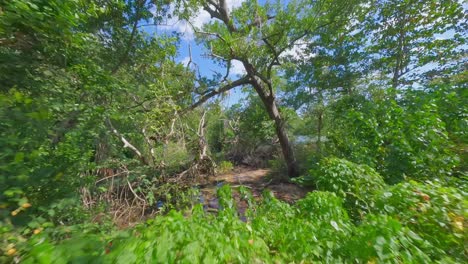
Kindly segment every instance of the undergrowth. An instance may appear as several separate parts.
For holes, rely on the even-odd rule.
[[[466,227],[467,211],[466,192],[456,188],[444,186],[437,181],[421,183],[410,181],[391,186],[385,185],[379,175],[368,167],[337,159],[325,160],[321,175],[316,178],[319,191],[311,192],[304,198],[291,205],[275,198],[271,192],[264,192],[261,201],[255,200],[247,188],[240,188],[241,197],[249,206],[246,212],[240,215],[230,187],[226,185],[218,189],[219,209],[216,213],[205,211],[202,204],[194,204],[185,210],[172,210],[167,215],[155,217],[130,229],[120,231],[109,228],[101,229],[96,225],[88,224],[59,227],[31,228],[20,233],[5,221],[0,228],[3,250],[0,262],[43,263],[269,263],[464,263],[467,258],[466,243]],[[364,206],[356,196],[366,202]]]
[[[263,201],[257,205],[253,200],[244,222],[240,220],[229,186],[224,186],[218,191],[221,207],[217,214],[206,213],[200,203],[184,213],[179,211],[171,211],[168,215],[155,218],[130,230],[103,233],[88,227],[87,232],[79,228],[72,228],[62,231],[67,234],[59,240],[52,238],[53,229],[33,234],[22,241],[16,241],[16,255],[24,263],[206,263],[298,263],[304,262],[341,263],[462,263],[466,256],[463,237],[463,223],[456,222],[467,218],[459,206],[448,202],[458,202],[458,195],[443,197],[449,201],[442,205],[426,205],[438,212],[429,223],[422,217],[418,223],[411,220],[412,210],[404,211],[400,214],[384,212],[391,209],[377,206],[356,225],[348,216],[348,212],[343,206],[343,199],[333,193],[318,191],[309,193],[305,198],[292,205],[278,200],[269,193],[264,193]],[[378,203],[390,195],[397,197],[406,189],[390,188],[377,197]],[[409,206],[407,201],[392,201],[392,206],[399,209]],[[448,227],[443,225],[438,229],[427,228],[438,222],[443,220]],[[8,230],[4,225],[2,232]],[[1,257],[6,260],[13,257]],[[418,202],[412,206],[420,206]]]

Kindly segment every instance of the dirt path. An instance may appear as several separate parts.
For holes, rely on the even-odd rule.
[[[218,210],[218,201],[216,195],[216,189],[225,184],[228,184],[234,187],[245,186],[251,190],[254,198],[259,199],[263,191],[267,189],[272,191],[276,198],[287,202],[292,203],[299,199],[303,198],[310,190],[291,183],[272,183],[268,176],[270,171],[266,169],[258,169],[246,167],[235,167],[231,173],[222,174],[214,176],[209,179],[210,183],[200,188],[203,199],[207,210]],[[234,191],[233,194],[239,208],[239,213],[243,214],[247,206],[244,202],[240,201],[238,193]]]

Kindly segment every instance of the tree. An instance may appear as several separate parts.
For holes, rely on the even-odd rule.
[[[216,1],[208,0],[199,2],[203,9],[210,14],[214,20],[210,23],[204,25],[202,29],[195,29],[198,38],[210,52],[210,56],[217,62],[226,65],[228,74],[233,60],[240,61],[245,69],[246,73],[242,78],[234,81],[225,80],[226,84],[216,89],[210,90],[200,97],[193,107],[200,105],[211,97],[239,86],[249,86],[253,88],[261,100],[269,116],[275,125],[275,129],[288,169],[288,176],[293,177],[298,176],[297,164],[293,149],[285,128],[285,121],[278,106],[276,94],[280,87],[277,65],[281,65],[282,55],[287,51],[294,48],[298,41],[305,39],[321,28],[340,22],[351,9],[355,2],[349,1],[319,1],[311,3],[307,1],[292,1],[286,5],[277,2],[272,4],[259,5],[257,1],[245,1],[240,8],[229,10],[225,0]]]
[[[460,54],[466,53],[466,32],[467,24],[466,13],[460,1],[452,0],[437,1],[433,0],[428,1],[410,0],[377,0],[372,6],[365,23],[363,23],[365,33],[372,37],[372,41],[367,47],[367,51],[373,60],[374,69],[390,76],[392,88],[409,85],[410,86],[415,82],[424,82],[426,78],[430,79],[447,71],[457,66],[456,61],[461,59]],[[427,75],[421,74],[426,71]]]
[[[361,49],[365,44],[365,36],[360,24],[368,8],[362,4],[358,4],[352,11],[347,14],[347,23],[335,23],[329,26],[321,28],[309,36],[307,41],[303,40],[300,46],[300,53],[289,55],[284,65],[286,77],[288,81],[285,87],[284,99],[287,103],[301,113],[302,117],[306,120],[302,135],[310,135],[316,138],[317,155],[322,153],[322,136],[326,134],[326,128],[329,121],[327,117],[328,107],[332,101],[344,95],[355,95],[359,86],[359,81],[369,68],[365,54]]]

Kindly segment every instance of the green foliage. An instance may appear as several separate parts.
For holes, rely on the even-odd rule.
[[[254,146],[260,143],[271,142],[275,134],[273,121],[269,119],[268,115],[263,106],[259,98],[255,97],[251,94],[245,106],[239,109],[237,108],[238,106],[233,107],[232,111],[237,111],[239,116],[239,130],[242,134],[240,136],[242,143],[247,146]]]
[[[232,171],[234,167],[232,163],[229,161],[222,161],[218,164],[217,169],[218,172],[223,174],[228,173]]]
[[[460,157],[460,162],[455,171],[456,175],[465,175],[468,170],[468,154],[465,150],[468,143],[468,119],[465,117],[468,116],[468,93],[466,87],[466,82],[468,71],[466,70],[462,72],[454,74],[452,76],[445,78],[441,78],[434,80],[428,88],[427,93],[419,95],[420,100],[427,100],[431,101],[437,105],[438,113],[445,125],[449,138],[454,144],[452,148],[455,153]]]
[[[315,192],[308,193],[306,197],[299,201],[295,205],[299,210],[303,216],[317,221],[318,222],[329,222],[333,221],[338,222],[342,222],[344,223],[348,221],[348,215],[346,211],[343,207],[343,200],[334,193],[330,192],[314,191]]]
[[[159,165],[152,155],[159,150],[171,128],[171,121],[177,111],[188,103],[184,88],[191,82],[192,75],[182,66],[173,61],[177,40],[175,36],[151,35],[140,28],[132,29],[136,23],[151,19],[155,23],[160,19],[149,11],[154,6],[147,1],[109,1],[104,5],[99,1],[77,0],[66,1],[58,0],[14,0],[0,3],[0,130],[0,227],[9,227],[4,242],[2,233],[1,247],[3,252],[13,242],[29,239],[33,230],[47,229],[55,242],[72,235],[61,232],[61,228],[89,222],[97,211],[107,209],[116,192],[108,191],[108,205],[101,201],[103,191],[111,189],[103,184],[112,181],[98,181],[112,178],[113,188],[134,185],[135,192],[145,195],[147,205],[155,202],[155,193],[163,197],[154,186],[162,172],[154,169]],[[187,163],[187,152],[167,143],[171,157],[157,156],[170,162],[168,172],[178,171]],[[90,253],[86,260],[93,258],[88,243],[77,238],[59,252],[57,259],[67,259],[71,245],[76,245],[76,255]],[[179,208],[176,199],[185,205],[186,201],[174,195],[167,204]],[[115,171],[125,169],[129,172],[124,176]],[[34,250],[40,255],[42,249],[39,244]],[[101,229],[107,230],[108,221]],[[42,263],[51,263],[46,257]],[[130,144],[138,150],[132,152]],[[162,193],[165,186],[159,189]]]
[[[459,160],[450,148],[452,144],[447,135],[444,124],[437,113],[437,107],[434,103],[417,100],[417,95],[411,92],[401,94],[402,98],[400,102],[392,98],[397,96],[388,91],[382,94],[376,93],[374,100],[369,100],[362,97],[345,98],[338,102],[335,108],[335,121],[329,135],[336,155],[343,157],[355,162],[366,164],[374,168],[383,175],[387,182],[394,183],[401,181],[405,176],[417,179],[426,179],[446,177],[452,175],[452,171]],[[353,106],[349,110],[348,105]]]
[[[2,203],[0,210],[2,216],[10,214],[20,200],[29,200],[34,209],[51,205],[63,198],[72,197],[76,199],[78,189],[94,184],[97,175],[89,172],[110,163],[128,166],[133,158],[151,164],[151,153],[155,145],[145,138],[145,131],[160,142],[160,137],[170,126],[171,115],[183,105],[185,97],[182,88],[192,75],[171,60],[175,53],[176,38],[169,36],[151,36],[140,30],[131,30],[136,20],[159,19],[151,14],[149,5],[137,6],[134,1],[112,1],[103,6],[95,1],[82,0],[62,1],[35,0],[31,1],[16,0],[0,3],[0,61],[4,62],[0,67],[0,160],[0,199]],[[141,152],[141,157],[122,145],[123,136]],[[177,72],[177,83],[167,77]],[[181,100],[176,106],[174,96]],[[116,136],[115,130],[120,132],[121,137]],[[112,120],[114,128],[109,127]]]
[[[460,52],[465,53],[466,37],[461,37],[464,33],[466,26],[466,10],[461,2],[453,0],[449,1],[385,0],[379,0],[372,3],[365,20],[361,24],[367,38],[372,39],[371,44],[366,49],[373,67],[389,75],[393,87],[411,85],[414,80],[424,82],[438,75],[443,75],[447,70],[459,67],[451,65],[454,60],[459,60]],[[431,63],[438,64],[426,72],[421,68]],[[410,74],[417,70],[423,70],[418,74]],[[441,39],[440,35],[447,35]]]
[[[465,248],[466,238],[466,230],[468,215],[466,210],[468,207],[468,203],[466,199],[467,193],[462,189],[458,189],[451,187],[446,187],[437,182],[419,183],[412,181],[391,186],[379,192],[375,198],[375,205],[372,209],[372,212],[389,215],[397,219],[403,224],[415,232],[423,239],[429,242],[434,250],[428,251],[428,254],[432,257],[442,254],[446,254],[458,260],[466,259],[467,253]]]
[[[155,148],[156,157],[158,157],[158,161],[164,163],[166,175],[172,175],[181,171],[189,166],[190,159],[190,155],[187,149],[183,145],[179,143],[169,142],[169,144]]]
[[[372,198],[375,192],[384,188],[385,184],[382,177],[369,166],[356,164],[346,160],[335,158],[325,158],[320,163],[320,169],[317,171],[311,171],[311,175],[315,180],[318,190],[333,192],[340,197],[345,199],[347,208],[351,210],[353,218],[359,218],[372,207]]]
[[[403,184],[382,192],[386,200],[380,201],[396,207],[386,215],[388,209],[381,209],[379,203],[372,214],[367,214],[359,224],[353,224],[348,217],[346,209],[342,206],[343,200],[334,193],[317,191],[310,193],[303,199],[292,205],[277,200],[268,192],[263,193],[263,202],[256,204],[251,202],[246,222],[240,221],[231,190],[227,185],[217,190],[220,207],[217,214],[205,213],[200,203],[184,213],[172,211],[167,215],[155,218],[130,230],[109,233],[99,232],[91,226],[72,226],[63,231],[65,236],[53,239],[50,227],[32,235],[27,235],[21,240],[8,240],[15,245],[16,253],[23,263],[49,262],[66,263],[80,261],[91,263],[261,263],[304,262],[337,263],[349,262],[366,263],[448,263],[463,262],[463,243],[457,244],[439,228],[460,228],[457,218],[449,218],[445,224],[431,231],[431,226],[423,221],[434,223],[441,220],[440,214],[445,212],[448,217],[452,217],[451,211],[455,206],[459,211],[460,205],[450,205],[450,201],[457,203],[461,197],[457,196],[451,198],[440,196],[440,199],[447,199],[443,206],[435,206],[443,211],[432,210],[436,216],[434,220],[426,218],[416,221],[411,219],[422,216],[414,214],[403,200],[411,201],[422,195]],[[446,190],[437,185],[426,185],[424,191],[431,194]],[[452,234],[458,234],[456,241],[462,242],[463,238],[462,234],[449,229],[444,229]],[[8,226],[1,226],[4,235],[11,231]],[[408,182],[408,186],[422,186]],[[249,196],[244,188],[245,197]],[[388,195],[390,190],[395,196]],[[12,257],[2,256],[6,260]]]
[[[467,97],[466,90],[466,7],[459,1],[378,0],[374,1],[268,1],[264,4],[249,0],[230,10],[215,4],[229,1],[179,1],[10,0],[0,2],[0,263],[262,263],[309,262],[340,263],[464,263],[468,257],[466,247],[467,205],[466,196]],[[182,180],[183,173],[169,179],[187,168],[198,153],[196,146],[203,139],[209,146],[208,154],[216,155],[221,173],[232,170],[231,157],[240,162],[256,155],[255,150],[267,145],[260,157],[271,162],[272,169],[285,176],[284,160],[288,160],[289,170],[295,162],[285,131],[290,127],[321,142],[303,146],[297,159],[310,174],[294,181],[319,189],[293,205],[282,202],[266,191],[261,201],[254,200],[252,193],[241,186],[239,207],[228,185],[217,190],[219,209],[205,211],[200,202],[200,190],[172,182]],[[196,39],[209,50],[216,63],[225,66],[240,62],[246,69],[245,76],[236,82],[218,73],[210,80],[189,68],[175,62],[179,34],[166,35],[148,28],[171,18],[167,13],[186,19],[197,14],[202,6],[214,19],[197,29]],[[205,139],[200,136],[199,111],[187,112],[198,98],[204,103],[212,96],[239,86],[248,94],[247,103],[224,111],[215,100],[206,115]],[[155,218],[123,231],[116,231],[107,212],[111,206],[121,207],[113,213],[115,219],[136,207],[140,218],[158,214]],[[280,142],[287,155],[275,158],[277,137],[282,135]],[[406,178],[438,180],[419,184]]]
[[[172,213],[166,219],[156,220],[148,226],[141,230],[143,232],[137,237],[113,242],[114,247],[108,258],[110,263],[147,263],[151,262],[160,263],[171,263],[175,262],[190,263],[248,262],[249,260],[262,259],[268,260],[268,252],[265,244],[250,233],[246,225],[239,220],[229,219],[228,221],[220,219],[209,221],[204,221],[195,217],[188,219],[184,218],[180,213]],[[249,241],[255,241],[251,244]]]
[[[430,251],[431,247],[420,237],[408,228],[402,225],[399,221],[385,215],[375,215],[369,214],[360,226],[354,229],[344,247],[350,258],[366,263],[428,263],[434,261],[436,258],[430,258],[426,252]]]
[[[281,157],[276,156],[275,158],[268,161],[268,167],[271,171],[271,173],[277,175],[277,176],[286,175],[287,171],[287,167],[286,166],[283,158]]]
[[[267,244],[281,259],[290,261],[293,260],[299,262],[303,260],[327,262],[335,262],[340,259],[338,250],[340,246],[340,242],[347,237],[351,226],[345,211],[341,205],[342,200],[331,193],[323,192],[310,193],[304,200],[299,201],[297,205],[291,206],[272,197],[268,193],[264,194],[265,202],[257,208],[256,215],[252,222],[252,226],[255,232],[260,234]]]
[[[463,72],[453,75],[448,78],[442,78],[434,80],[428,87],[427,98],[426,100],[431,100],[437,104],[437,109],[439,114],[446,125],[446,128],[450,138],[451,138],[456,142],[468,142],[467,130],[468,124],[466,117],[468,110],[468,93],[466,89],[466,80],[468,77],[468,70],[463,71]]]

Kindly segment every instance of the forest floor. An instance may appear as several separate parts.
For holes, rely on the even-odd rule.
[[[290,183],[274,183],[269,176],[270,172],[268,169],[260,169],[243,166],[239,166],[234,168],[231,173],[220,174],[210,177],[208,183],[204,185],[200,188],[201,194],[203,198],[204,206],[207,211],[217,211],[219,206],[216,194],[216,190],[223,185],[228,184],[235,188],[233,188],[233,196],[237,204],[239,213],[242,216],[247,208],[247,204],[246,201],[240,199],[240,195],[235,187],[244,186],[250,189],[255,200],[259,200],[264,190],[271,190],[275,197],[285,202],[292,203],[304,197],[312,189],[303,187]]]

